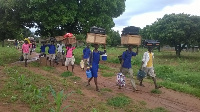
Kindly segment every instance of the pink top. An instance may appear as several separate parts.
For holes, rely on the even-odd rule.
[[[73,54],[73,49],[74,51],[75,47],[70,47],[72,48],[66,47],[67,51],[66,56],[67,58],[71,58]]]
[[[24,43],[22,46],[23,53],[29,53],[29,46],[31,45],[27,44]]]

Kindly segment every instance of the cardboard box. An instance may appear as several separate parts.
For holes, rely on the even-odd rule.
[[[126,36],[122,36],[121,39],[121,44],[125,44],[136,45],[141,45],[141,36],[139,35],[124,35]]]
[[[55,39],[56,37],[56,41],[60,41],[64,40],[64,37],[62,36],[56,36]]]
[[[76,43],[76,37],[68,37],[70,38],[66,38],[63,40],[65,44],[72,44]]]
[[[87,33],[87,37],[86,42],[88,43],[101,44],[106,44],[107,35],[99,34],[91,33]]]

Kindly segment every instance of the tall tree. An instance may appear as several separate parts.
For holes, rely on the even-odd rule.
[[[108,34],[108,45],[115,46],[122,44],[121,43],[121,39],[120,35],[118,31],[111,30]]]
[[[39,29],[36,32],[36,33],[43,36],[50,36],[61,35],[65,33],[65,32],[80,33],[84,33],[88,32],[90,27],[95,26],[101,27],[106,29],[108,32],[114,25],[113,18],[117,17],[122,14],[125,10],[125,0],[55,0],[18,0],[20,1],[18,5],[23,9],[23,13],[21,13],[21,17],[25,18],[27,21],[27,25],[31,25],[36,24],[35,26]]]
[[[168,14],[164,15],[164,17],[159,19],[149,26],[147,26],[141,30],[140,34],[141,34],[143,38],[150,39],[154,39],[159,40],[162,44],[169,45],[175,47],[177,57],[178,56],[180,56],[180,54],[183,48],[187,45],[192,45],[199,44],[200,42],[200,41],[196,41],[200,38],[200,17],[182,13],[180,14]]]

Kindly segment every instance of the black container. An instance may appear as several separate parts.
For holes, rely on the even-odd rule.
[[[106,33],[105,29],[98,27],[94,26],[90,28],[90,33],[101,34],[106,34]]]

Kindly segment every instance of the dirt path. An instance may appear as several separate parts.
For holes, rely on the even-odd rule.
[[[153,94],[150,92],[154,87],[154,85],[150,83],[145,82],[145,87],[142,87],[138,86],[138,87],[140,91],[138,92],[133,92],[130,85],[129,81],[126,81],[127,83],[125,88],[119,89],[118,88],[116,85],[116,76],[107,78],[106,77],[102,77],[100,73],[99,72],[98,83],[100,88],[107,88],[112,89],[113,93],[122,93],[129,97],[135,101],[143,101],[147,103],[146,107],[150,108],[163,107],[168,110],[172,112],[199,112],[200,108],[200,102],[199,98],[194,97],[190,95],[174,91],[169,89],[163,88],[159,89],[163,92],[160,94]],[[82,71],[78,65],[75,66],[74,75],[80,77],[81,77],[82,80],[80,82],[76,82],[79,83],[80,85],[84,85],[87,83],[87,79],[84,71]],[[81,91],[83,91],[87,97],[91,97],[91,96],[95,97],[99,97],[96,91],[94,93],[95,88],[93,80],[91,83],[91,87],[87,87],[83,86],[85,88]],[[57,65],[56,68],[57,71],[62,72],[66,71],[66,67],[59,65]],[[119,66],[117,64],[111,65],[113,64],[109,64],[106,66],[117,67]],[[1,103],[0,105],[0,109],[2,109],[7,108],[4,106],[2,107]],[[34,54],[32,55],[33,57],[31,58],[34,58],[34,56],[38,56],[38,54]],[[29,67],[30,70],[34,70],[34,68]],[[71,70],[71,67],[69,67],[69,70]],[[87,89],[87,88],[91,88],[92,89]],[[59,74],[54,74],[57,75]]]

